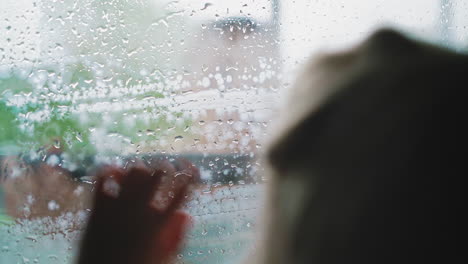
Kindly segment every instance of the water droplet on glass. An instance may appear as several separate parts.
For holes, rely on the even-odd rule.
[[[56,201],[52,200],[48,202],[48,208],[50,211],[54,211],[59,209],[60,207],[58,203]]]
[[[204,4],[204,6],[199,10],[206,10],[208,7],[213,5],[214,4],[208,2]]]

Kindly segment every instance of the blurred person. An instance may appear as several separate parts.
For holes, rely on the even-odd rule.
[[[461,255],[461,245],[452,238],[462,227],[457,223],[463,214],[463,183],[460,174],[464,166],[463,157],[454,152],[455,147],[466,149],[462,139],[466,134],[459,116],[463,118],[465,97],[461,91],[468,82],[468,57],[423,43],[411,40],[391,30],[380,30],[357,47],[341,53],[325,55],[305,66],[302,74],[297,80],[269,147],[266,159],[270,168],[269,201],[263,216],[265,228],[255,252],[246,261],[254,263],[422,263],[432,261],[443,262]],[[186,193],[187,181],[179,185],[172,198],[162,209],[155,205],[152,197],[161,182],[161,173],[152,173],[144,166],[125,171],[114,168],[101,172],[101,179],[117,178],[121,183],[120,195],[111,195],[105,189],[105,180],[98,184],[93,210],[83,238],[78,263],[163,263],[169,260],[183,239],[185,220],[176,213]]]
[[[380,30],[357,47],[345,52],[324,56],[307,65],[297,81],[276,137],[269,148],[268,159],[272,169],[271,191],[265,243],[261,263],[424,263],[433,261],[441,263],[460,257],[461,247],[452,236],[457,236],[461,226],[458,222],[462,215],[463,185],[460,175],[464,168],[463,156],[455,152],[456,148],[465,149],[463,120],[466,97],[462,91],[468,82],[468,56],[409,39],[392,30]]]

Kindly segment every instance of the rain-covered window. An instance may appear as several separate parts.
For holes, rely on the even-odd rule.
[[[93,171],[102,164],[124,165],[128,160],[138,158],[147,160],[186,158],[199,167],[201,175],[192,199],[186,209],[193,217],[193,225],[177,260],[186,263],[231,263],[241,258],[252,245],[259,223],[256,216],[262,208],[263,186],[268,180],[260,159],[275,114],[297,71],[306,59],[322,51],[336,50],[354,45],[378,27],[387,26],[395,27],[417,38],[425,39],[461,51],[468,47],[468,1],[430,0],[405,1],[363,0],[344,1],[216,0],[203,1],[197,0],[0,0],[0,263],[72,263],[77,249],[77,242],[90,207],[89,202]]]

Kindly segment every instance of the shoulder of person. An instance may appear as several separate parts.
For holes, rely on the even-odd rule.
[[[327,54],[322,54],[309,61],[303,68],[290,92],[287,107],[282,113],[284,117],[279,119],[276,131],[270,142],[268,151],[270,162],[276,166],[289,161],[285,157],[295,157],[287,153],[296,152],[303,147],[325,126],[326,120],[330,120],[330,113],[338,109],[354,109],[352,105],[359,106],[363,112],[365,105],[371,106],[377,102],[389,106],[393,97],[394,102],[411,94],[411,98],[417,98],[412,102],[416,105],[424,100],[428,100],[427,92],[441,93],[448,87],[454,87],[456,82],[462,82],[461,78],[468,69],[468,56],[456,53],[447,49],[413,39],[391,29],[381,29],[370,35],[367,39],[356,46],[344,51]],[[435,85],[435,81],[440,83],[443,78],[452,80],[450,85]],[[428,85],[417,84],[423,79]]]

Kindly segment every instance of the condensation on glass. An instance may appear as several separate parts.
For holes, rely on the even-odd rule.
[[[268,178],[258,158],[262,153],[275,114],[298,69],[311,54],[345,48],[355,44],[381,25],[395,27],[417,38],[423,38],[462,51],[468,47],[467,19],[468,1],[429,0],[407,1],[315,1],[243,0],[239,1],[157,0],[2,0],[0,14],[0,263],[71,263],[76,253],[76,243],[89,210],[89,191],[92,186],[91,176],[96,166],[107,163],[123,165],[130,159],[187,158],[200,168],[201,179],[193,199],[185,209],[193,215],[194,223],[184,248],[177,257],[181,263],[219,263],[236,261],[252,246],[257,226],[256,216],[262,207],[263,187]]]

